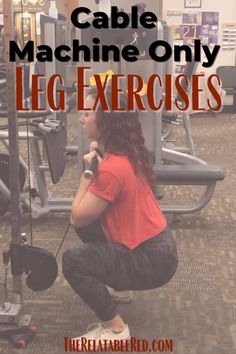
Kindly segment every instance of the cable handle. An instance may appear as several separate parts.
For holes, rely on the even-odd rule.
[[[98,168],[99,162],[97,155],[95,156],[94,156],[89,164],[88,168],[84,171],[84,177],[91,180],[94,176],[94,175],[96,172]]]

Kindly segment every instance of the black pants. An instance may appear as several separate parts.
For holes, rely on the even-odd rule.
[[[157,288],[165,284],[172,278],[176,271],[178,262],[176,247],[170,228],[168,227],[160,234],[147,241],[144,242],[132,250],[123,245],[115,243],[107,242],[101,227],[100,222],[96,222],[82,229],[76,230],[78,235],[84,243],[76,247],[69,249],[63,254],[62,263],[64,276],[74,290],[83,300],[96,314],[101,321],[107,321],[113,319],[117,314],[117,310],[107,289],[106,285],[120,291],[125,290],[141,290]]]

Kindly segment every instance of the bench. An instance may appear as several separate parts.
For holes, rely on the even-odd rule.
[[[207,165],[162,165],[161,167],[154,169],[155,173],[157,177],[157,184],[162,185],[183,185],[206,186],[206,189],[204,193],[198,201],[187,204],[174,204],[162,205],[163,212],[176,213],[174,214],[192,213],[200,210],[208,204],[212,197],[215,189],[216,183],[223,180],[225,176],[223,171],[219,167],[215,166]]]

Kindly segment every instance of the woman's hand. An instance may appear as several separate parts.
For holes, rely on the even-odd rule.
[[[89,166],[92,160],[96,155],[98,159],[98,164],[100,165],[102,161],[102,159],[98,154],[96,150],[92,150],[94,151],[91,151],[83,156],[83,159],[85,168],[86,170]]]
[[[90,143],[90,152],[98,150],[98,145],[97,141],[94,141]]]

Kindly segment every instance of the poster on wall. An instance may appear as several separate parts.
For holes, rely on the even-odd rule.
[[[168,25],[172,26],[170,25],[178,25],[182,24],[182,12],[178,11],[167,11],[165,17],[168,24]]]
[[[168,24],[173,28],[174,32],[174,41],[178,41],[176,44],[180,45],[185,44],[192,46],[195,39],[201,39],[203,44],[211,46],[218,43],[219,25],[219,12],[182,12],[166,11],[166,20]]]
[[[208,45],[214,45],[218,43],[219,22],[219,12],[202,12],[202,43]]]
[[[232,51],[236,49],[236,23],[223,23],[222,26],[223,34],[222,49],[225,50],[230,50]]]
[[[182,23],[185,24],[199,24],[199,13],[195,12],[190,12],[192,13],[182,13]]]
[[[175,44],[181,45],[185,44],[191,46],[195,45],[194,44],[194,39],[196,39],[200,38],[201,32],[201,26],[197,25],[180,25],[178,26],[173,26],[174,34],[174,41],[178,41],[179,42]]]

